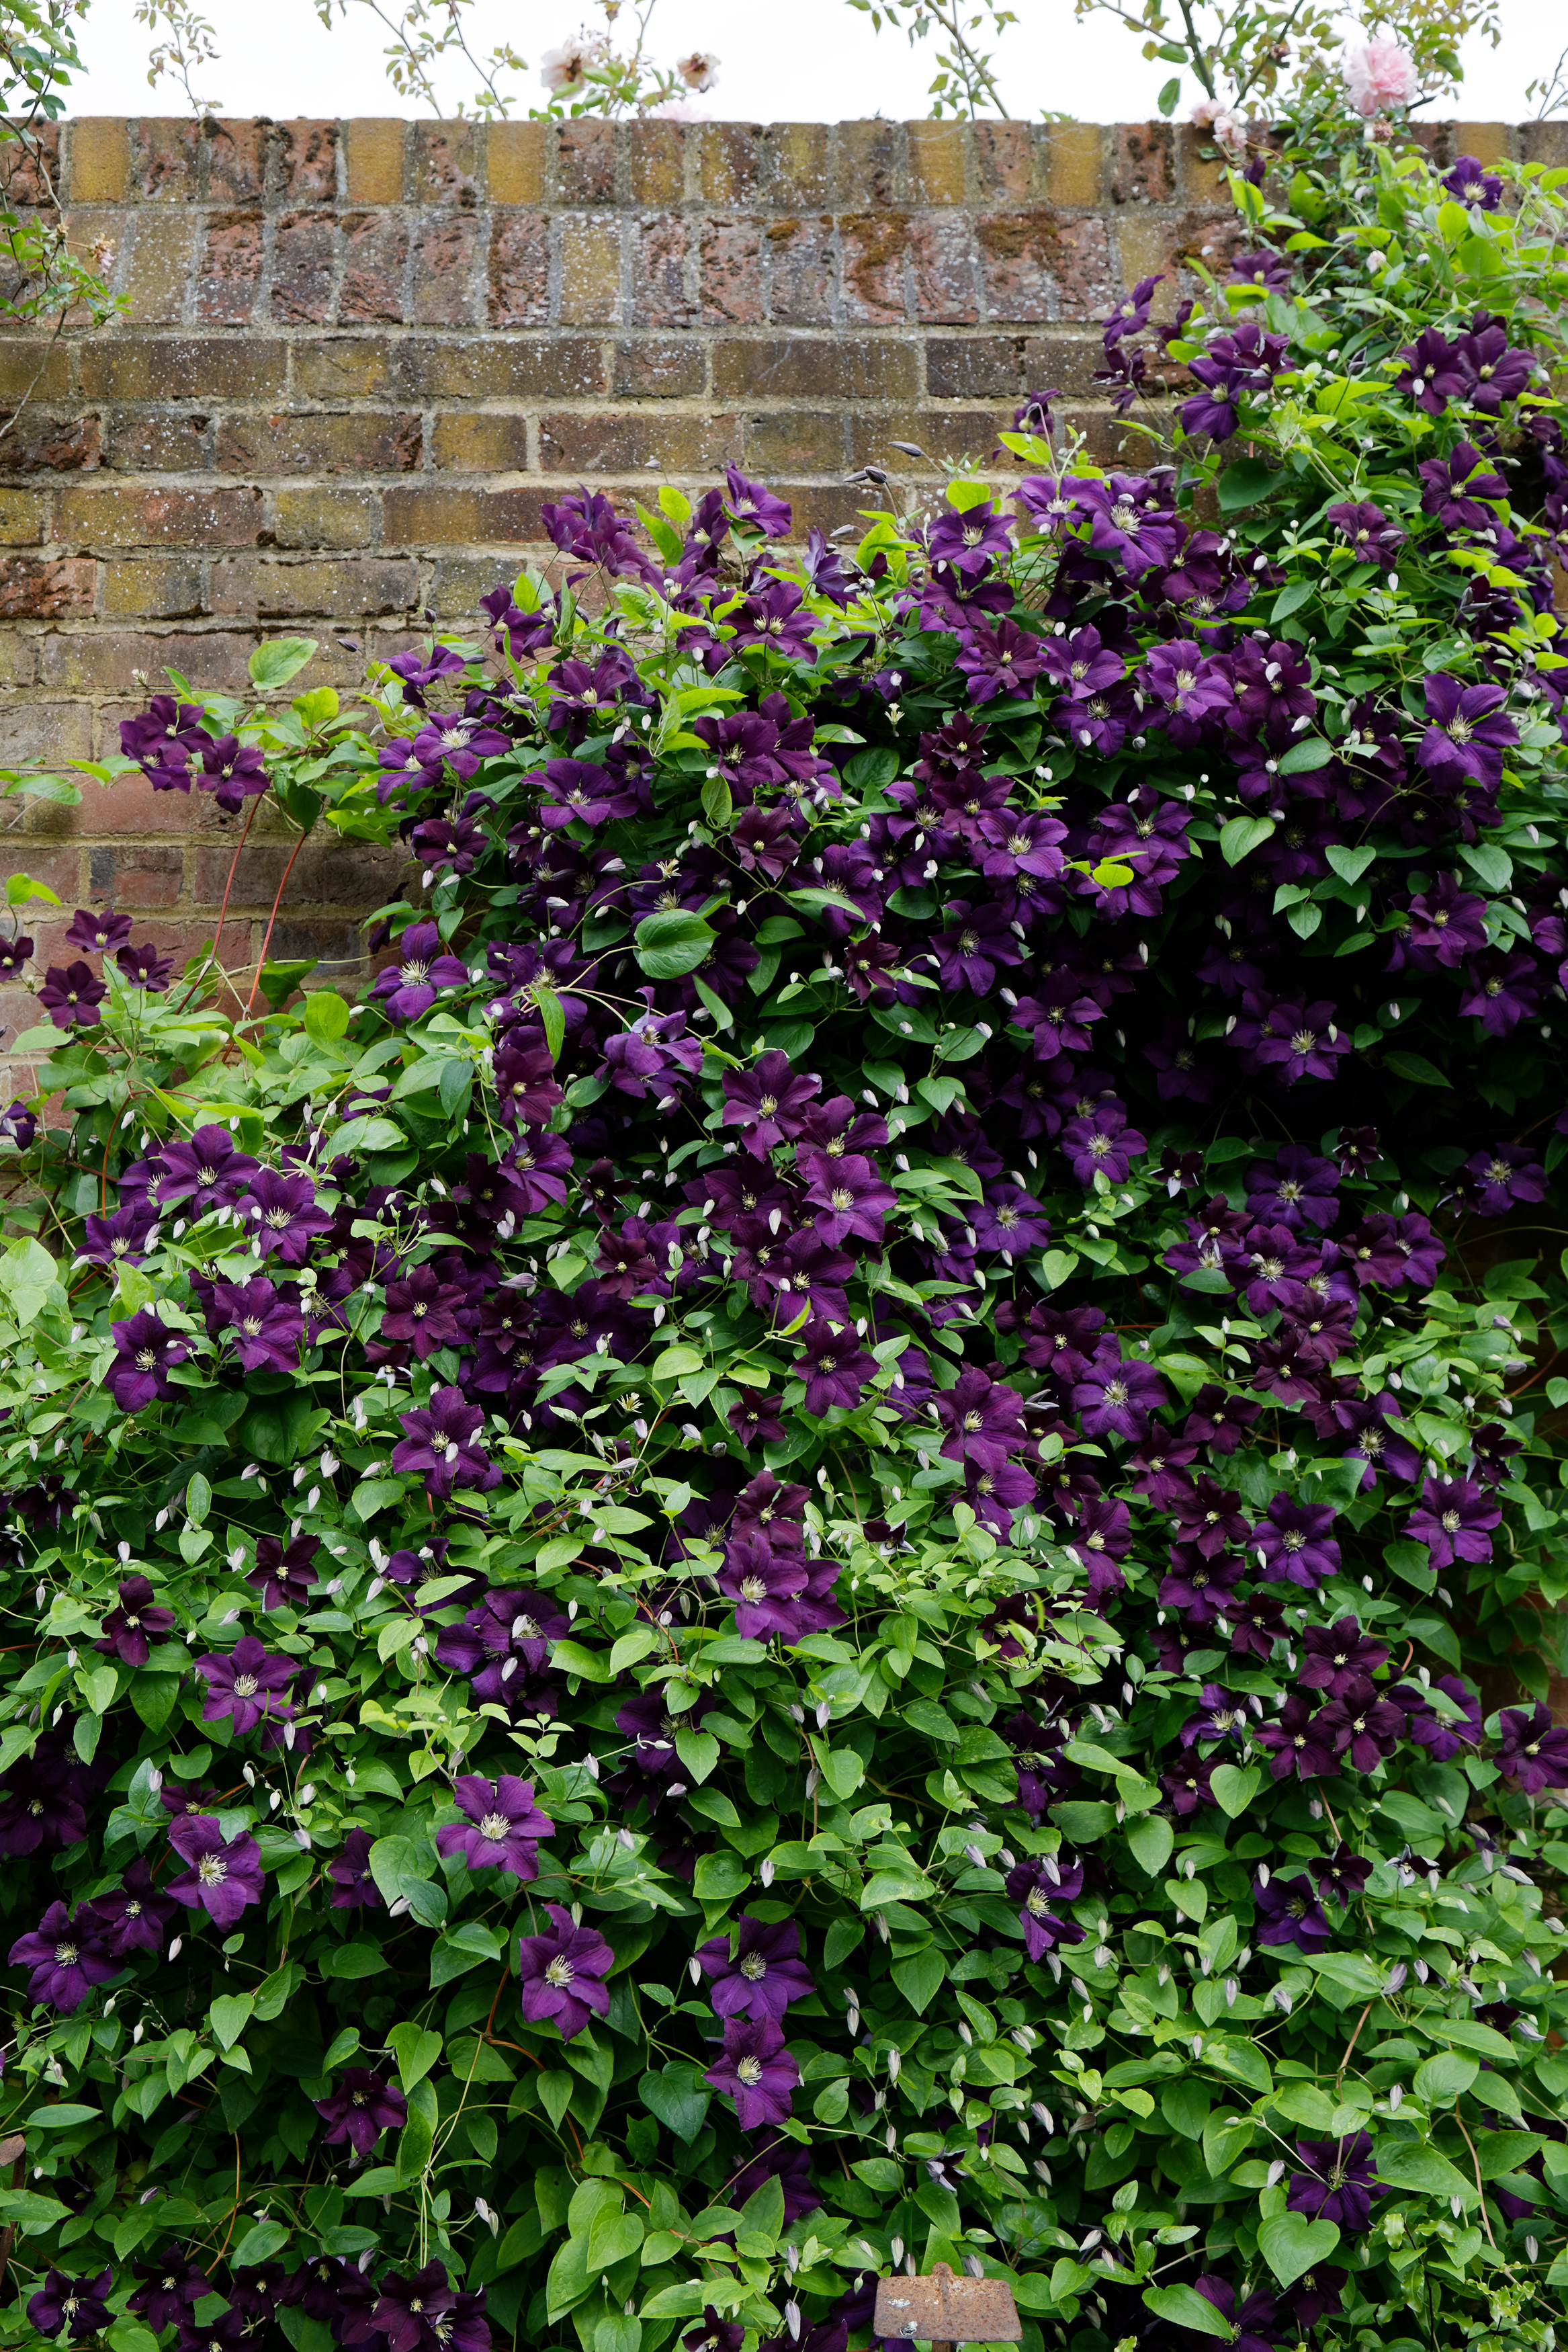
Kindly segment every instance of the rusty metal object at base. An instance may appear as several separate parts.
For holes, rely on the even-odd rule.
[[[887,2338],[930,2342],[934,2352],[951,2352],[960,2345],[1019,2342],[1022,2331],[1010,2289],[1002,2279],[957,2276],[946,2263],[937,2263],[930,2277],[894,2276],[879,2281],[873,2319],[873,2330]]]

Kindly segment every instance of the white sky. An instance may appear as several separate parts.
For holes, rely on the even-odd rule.
[[[699,45],[719,54],[718,84],[693,108],[709,119],[749,121],[848,120],[877,114],[911,119],[928,113],[933,47],[912,52],[903,33],[882,31],[840,0],[655,0],[650,52],[664,64]],[[346,16],[327,33],[309,0],[196,0],[215,32],[221,58],[194,82],[198,96],[229,115],[319,116],[421,114],[427,109],[392,90],[382,63],[388,35],[365,0],[347,0]],[[1155,93],[1173,68],[1142,59],[1138,38],[1107,17],[1076,23],[1071,0],[1011,0],[1021,22],[1001,39],[1002,89],[1009,111],[1023,116],[1055,108],[1083,120],[1134,120],[1153,114]],[[1503,42],[1499,49],[1472,44],[1462,104],[1453,110],[1470,120],[1522,120],[1535,112],[1523,95],[1529,80],[1552,68],[1568,38],[1568,10],[1562,0],[1502,0]],[[147,89],[148,32],[134,22],[134,0],[95,0],[78,32],[89,71],[72,89],[72,113],[184,112],[185,101],[176,84]],[[601,16],[591,0],[474,0],[465,12],[476,55],[506,40],[528,60],[528,73],[502,77],[518,115],[542,101],[537,71],[542,51]],[[444,61],[438,82],[445,112],[472,99],[472,72]],[[1180,111],[1199,94],[1188,79]],[[404,0],[381,0],[392,15]]]

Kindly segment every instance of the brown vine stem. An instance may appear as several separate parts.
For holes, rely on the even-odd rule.
[[[235,2139],[236,2163],[235,2200],[230,2213],[227,2230],[222,2244],[214,2260],[221,2262],[232,2237],[240,2207],[241,2196],[241,2167],[242,2154],[239,2136],[236,2131],[234,2136]]]
[[[287,864],[275,898],[256,963],[256,969],[244,1009],[244,1018],[250,1014],[284,893],[297,858],[308,835],[308,830],[302,830]]]
[[[1370,2013],[1373,2003],[1368,2002],[1363,2011],[1343,2057],[1335,2077],[1336,2095],[1339,2091],[1357,2041]]]
[[[252,803],[234,853],[226,878],[211,950],[213,961],[217,961],[217,951],[222,938],[227,908],[239,862],[251,825],[261,804],[262,796],[258,795]],[[177,1009],[183,1012],[193,997],[197,982],[193,983]]]
[[[1455,2118],[1471,2157],[1478,2191],[1481,2221],[1488,2242],[1494,2252],[1498,2250],[1486,2208],[1485,2191],[1477,2152],[1459,2110],[1458,2097],[1455,2098],[1454,2109]]]

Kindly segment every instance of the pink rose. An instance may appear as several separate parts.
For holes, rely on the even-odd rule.
[[[1418,95],[1419,84],[1415,60],[1402,46],[1387,38],[1375,38],[1361,46],[1346,48],[1343,68],[1349,102],[1367,119],[1390,108],[1407,106]]]

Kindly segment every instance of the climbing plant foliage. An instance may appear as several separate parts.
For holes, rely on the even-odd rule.
[[[308,643],[264,647],[243,700],[170,681],[100,772],[213,794],[237,833],[260,806],[411,851],[411,894],[378,917],[385,969],[357,1004],[287,962],[185,973],[110,908],[7,945],[37,990],[37,1094],[7,1113],[0,1771],[5,2338],[179,2351],[862,2347],[877,2275],[940,2260],[1009,2281],[1031,2347],[1542,2347],[1568,2279],[1563,1897],[1568,1740],[1543,1704],[1561,1651],[1564,860],[1563,660],[1551,585],[1568,482],[1562,435],[1561,173],[1453,171],[1324,125],[1237,192],[1234,258],[1190,299],[1147,283],[1105,327],[1126,455],[1103,470],[1035,396],[988,465],[836,548],[748,480],[624,514],[587,491],[549,510],[559,561],[486,599],[485,627],[400,655],[352,702],[289,688]]]

